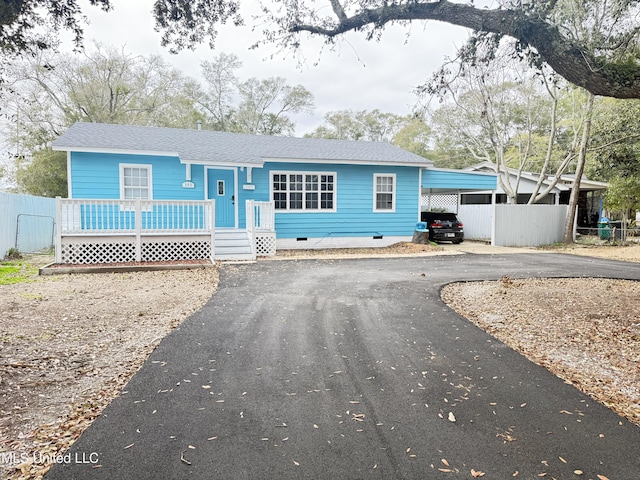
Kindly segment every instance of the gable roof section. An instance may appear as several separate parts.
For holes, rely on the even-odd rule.
[[[576,178],[574,174],[563,174],[552,190],[552,193],[567,191],[571,191]],[[595,190],[606,190],[609,183],[590,180],[583,174],[580,183],[580,191]],[[520,179],[531,182],[532,184],[536,184],[541,174],[533,172],[521,172],[519,173],[517,169],[506,167],[506,171],[514,179],[520,175]],[[489,162],[484,162],[464,168],[465,171],[482,172],[495,173],[495,166]],[[542,182],[545,187],[550,185],[553,181],[555,177],[552,175],[545,175]],[[530,193],[524,191],[520,193]]]
[[[254,135],[202,130],[106,124],[79,122],[75,124],[52,143],[55,150],[113,153],[127,153],[178,156],[182,163],[260,166],[266,161],[272,161],[373,164],[413,166],[425,168],[432,166],[431,161],[388,143]]]

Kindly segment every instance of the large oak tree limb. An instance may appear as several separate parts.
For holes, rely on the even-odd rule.
[[[640,98],[640,66],[632,62],[622,63],[600,60],[563,35],[556,26],[538,17],[529,17],[516,10],[481,9],[468,5],[454,3],[444,0],[428,3],[412,2],[388,5],[379,8],[367,9],[348,17],[337,0],[331,0],[333,9],[339,20],[331,27],[308,24],[294,24],[289,27],[291,32],[305,32],[333,38],[349,31],[358,30],[368,26],[381,27],[388,23],[396,21],[431,20],[440,21],[464,27],[477,31],[500,34],[512,37],[536,49],[545,62],[560,75],[570,82],[584,88],[592,94],[620,98]]]

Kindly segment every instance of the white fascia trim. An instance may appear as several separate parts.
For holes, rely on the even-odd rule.
[[[179,157],[179,153],[177,152],[158,151],[125,149],[103,148],[73,147],[54,147],[51,149],[58,151],[65,151],[79,153],[101,153],[116,154],[139,155],[168,156],[166,157]]]
[[[493,190],[459,190],[458,192],[461,194],[486,194],[499,193]]]
[[[482,176],[489,176],[496,177],[501,174],[490,172],[481,172],[466,170],[451,169],[443,168],[433,168],[427,168],[424,170],[430,171],[434,171],[450,173],[467,174],[477,175]]]
[[[307,159],[285,158],[279,158],[263,157],[263,162],[299,163],[308,164],[360,165],[379,166],[395,166],[421,168],[429,169],[430,163],[422,163],[400,162],[377,161],[365,160],[349,160],[327,159]]]
[[[180,158],[179,161],[184,164],[189,163],[195,165],[202,165],[215,168],[217,167],[238,168],[259,168],[263,167],[264,163],[251,163],[241,162],[210,160],[192,159],[188,159]]]

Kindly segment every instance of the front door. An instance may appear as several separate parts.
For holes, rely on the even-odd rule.
[[[236,227],[235,216],[235,170],[209,169],[207,171],[208,191],[207,199],[215,199],[215,227]]]

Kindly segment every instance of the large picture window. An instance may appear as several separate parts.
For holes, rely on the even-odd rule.
[[[395,212],[395,174],[374,174],[374,211],[379,212]]]
[[[284,211],[335,211],[336,174],[324,172],[272,172],[272,197],[274,201],[276,210]]]
[[[127,200],[133,200],[138,199],[147,200],[152,199],[151,165],[120,165],[120,182],[121,198]]]

